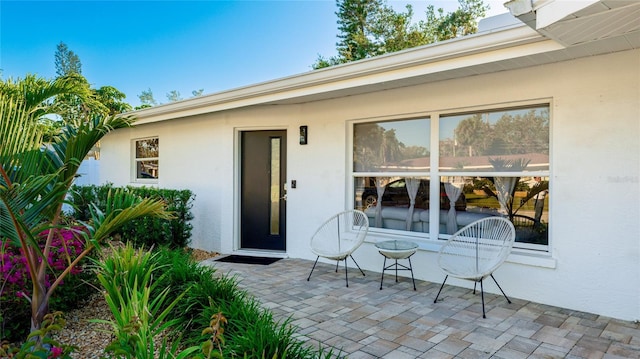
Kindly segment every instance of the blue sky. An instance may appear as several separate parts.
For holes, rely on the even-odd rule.
[[[189,98],[193,90],[203,89],[206,94],[248,85],[310,71],[319,54],[327,57],[334,56],[337,31],[335,0],[308,0],[286,1],[265,0],[247,1],[100,1],[88,0],[60,1],[0,0],[0,67],[3,79],[23,77],[28,73],[34,73],[46,78],[55,78],[54,54],[58,43],[63,42],[80,57],[82,65],[82,73],[95,88],[106,85],[115,86],[127,95],[126,101],[135,106],[139,104],[138,94],[150,88],[158,102],[167,103],[166,93],[177,89],[183,98]],[[457,0],[423,1],[386,1],[400,11],[408,2],[413,5],[416,18],[421,17],[428,2],[449,12],[457,7]],[[490,15],[506,12],[501,4],[507,0],[484,0],[491,6]]]

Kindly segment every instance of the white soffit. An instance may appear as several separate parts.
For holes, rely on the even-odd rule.
[[[637,42],[640,35],[640,1],[619,1],[601,1],[576,12],[570,16],[558,22],[547,24],[541,21],[541,15],[545,12],[543,7],[538,12],[538,18],[537,25],[540,32],[566,46],[579,45],[608,38],[625,37],[630,42]]]
[[[512,0],[504,4],[512,14],[517,17],[524,23],[549,38],[554,40],[567,47],[595,42],[605,39],[616,39],[612,42],[626,41],[629,45],[626,49],[639,48],[635,45],[640,41],[640,0]]]

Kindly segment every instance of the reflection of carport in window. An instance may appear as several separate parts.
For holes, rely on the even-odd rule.
[[[548,193],[548,189],[546,189],[541,191],[534,195],[533,200],[534,198],[534,207],[535,213],[534,217],[537,223],[539,223],[544,209],[544,202],[546,197]],[[541,186],[543,183],[541,177],[534,177],[534,184],[533,189],[537,186]]]
[[[140,169],[139,172],[139,177],[142,178],[158,178],[158,166],[151,163],[139,162]]]

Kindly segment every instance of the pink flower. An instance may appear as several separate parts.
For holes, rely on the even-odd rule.
[[[57,347],[53,346],[55,347],[52,347],[49,358],[57,358],[61,356],[62,356],[63,352],[62,348]]]

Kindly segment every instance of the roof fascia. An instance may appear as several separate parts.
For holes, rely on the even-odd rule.
[[[600,0],[581,0],[577,1],[555,0],[511,0],[504,4],[509,10],[512,15],[518,18],[535,30],[541,30],[574,14],[592,5],[600,2]]]
[[[376,57],[278,79],[167,104],[136,111],[129,113],[138,118],[137,124],[148,123],[268,103],[303,96],[325,93],[338,90],[444,71],[538,53],[557,50],[562,47],[555,42],[548,39],[524,24],[518,24],[495,31],[490,31]]]
[[[538,1],[534,6],[534,10],[536,13],[536,30],[543,29],[576,13],[592,5],[600,2],[600,0],[561,1],[552,1],[544,0],[542,1]]]

